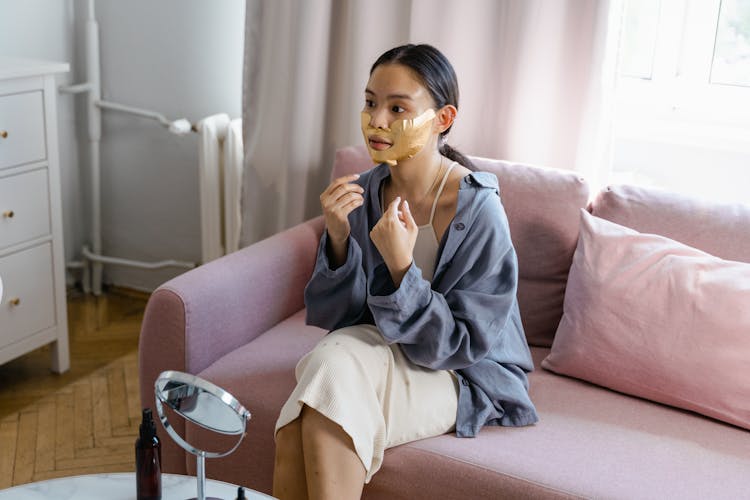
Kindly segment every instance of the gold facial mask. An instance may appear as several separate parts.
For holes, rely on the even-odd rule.
[[[429,109],[414,119],[400,120],[393,122],[389,128],[375,128],[370,126],[371,116],[368,112],[361,112],[361,126],[366,146],[372,159],[376,163],[386,163],[391,166],[395,166],[398,161],[414,157],[430,139],[432,123],[436,115],[433,109]],[[384,150],[377,150],[370,147],[369,136],[376,136],[390,142],[391,146]]]

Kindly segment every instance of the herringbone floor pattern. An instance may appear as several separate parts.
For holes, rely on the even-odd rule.
[[[143,294],[114,290],[98,298],[69,292],[68,303],[71,357],[71,370],[63,375],[55,375],[49,371],[49,348],[43,348],[0,366],[0,489],[24,483],[57,477],[102,472],[132,472],[134,465],[134,444],[140,420],[140,405],[137,374],[137,341],[146,298]]]

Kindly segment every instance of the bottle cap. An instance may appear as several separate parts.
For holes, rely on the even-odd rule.
[[[153,419],[152,415],[152,411],[149,407],[142,410],[142,421],[139,430],[140,438],[145,440],[151,439],[156,436],[156,428]]]

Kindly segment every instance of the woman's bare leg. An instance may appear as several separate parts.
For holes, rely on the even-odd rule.
[[[304,455],[304,466],[306,477],[309,500],[348,499],[356,500],[361,497],[366,475],[366,471],[354,448],[351,438],[340,426],[308,406],[304,406],[302,412],[302,447]]]
[[[277,431],[276,438],[276,449],[273,482],[273,496],[281,500],[304,500],[308,499],[304,457],[302,446],[302,429],[301,418],[297,418]]]

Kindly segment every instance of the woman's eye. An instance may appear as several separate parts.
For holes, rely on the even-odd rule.
[[[374,107],[374,101],[367,99],[365,101],[365,107],[370,108]]]
[[[395,105],[390,109],[395,113],[401,113],[405,111],[405,109],[399,106]]]

